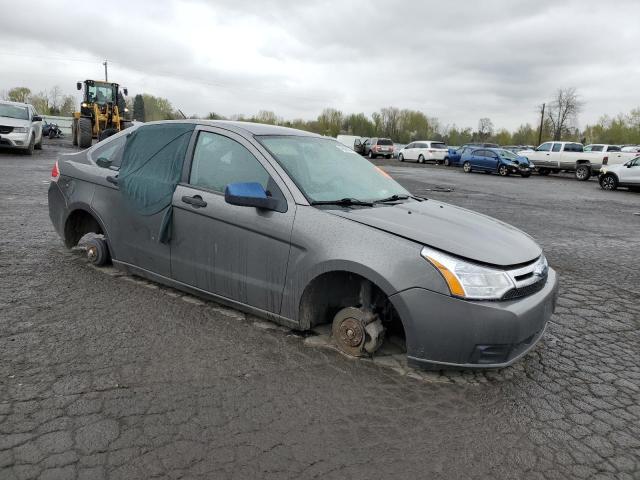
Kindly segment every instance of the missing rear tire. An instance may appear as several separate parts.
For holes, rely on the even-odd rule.
[[[103,266],[109,261],[110,257],[108,247],[106,241],[101,238],[96,237],[89,239],[86,243],[86,248],[87,258],[92,265],[99,266]]]

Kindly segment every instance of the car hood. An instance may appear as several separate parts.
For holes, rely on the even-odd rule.
[[[340,210],[327,210],[328,212],[356,222],[376,228],[452,254],[478,262],[503,267],[526,263],[534,260],[542,254],[541,249],[531,237],[514,227],[505,223],[487,216],[448,204],[431,200],[420,202],[412,202],[390,206],[378,206],[371,208]]]
[[[29,121],[29,120],[18,119],[9,117],[0,116],[0,124],[7,126],[16,127],[28,127],[30,122]]]

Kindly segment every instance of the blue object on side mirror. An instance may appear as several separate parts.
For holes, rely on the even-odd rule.
[[[277,209],[277,200],[267,195],[261,184],[256,182],[246,182],[242,183],[236,183],[228,184],[225,189],[225,201],[230,204],[240,206],[244,206],[272,210]]]

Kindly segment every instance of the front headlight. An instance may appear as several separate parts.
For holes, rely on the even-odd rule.
[[[502,298],[504,294],[516,286],[506,271],[486,267],[459,259],[428,247],[424,247],[421,252],[421,256],[435,266],[446,281],[452,295],[463,298],[470,299],[496,300]]]
[[[13,132],[18,133],[27,133],[27,128],[25,127],[14,127],[13,130]]]

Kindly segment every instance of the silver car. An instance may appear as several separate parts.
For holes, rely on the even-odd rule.
[[[307,330],[321,324],[332,324],[332,339],[342,351],[357,356],[374,354],[389,331],[404,335],[409,362],[429,368],[467,367],[503,367],[523,356],[541,337],[557,302],[557,278],[534,239],[513,227],[480,214],[437,201],[414,196],[369,161],[333,139],[289,128],[240,122],[187,120],[151,123],[134,127],[79,153],[62,156],[54,165],[48,197],[51,221],[68,248],[85,238],[89,260],[98,265],[110,260],[120,269],[263,317],[298,330]]]
[[[29,104],[16,102],[0,101],[0,147],[20,149],[31,156],[34,149],[42,149],[42,117],[40,117],[33,106]]]

